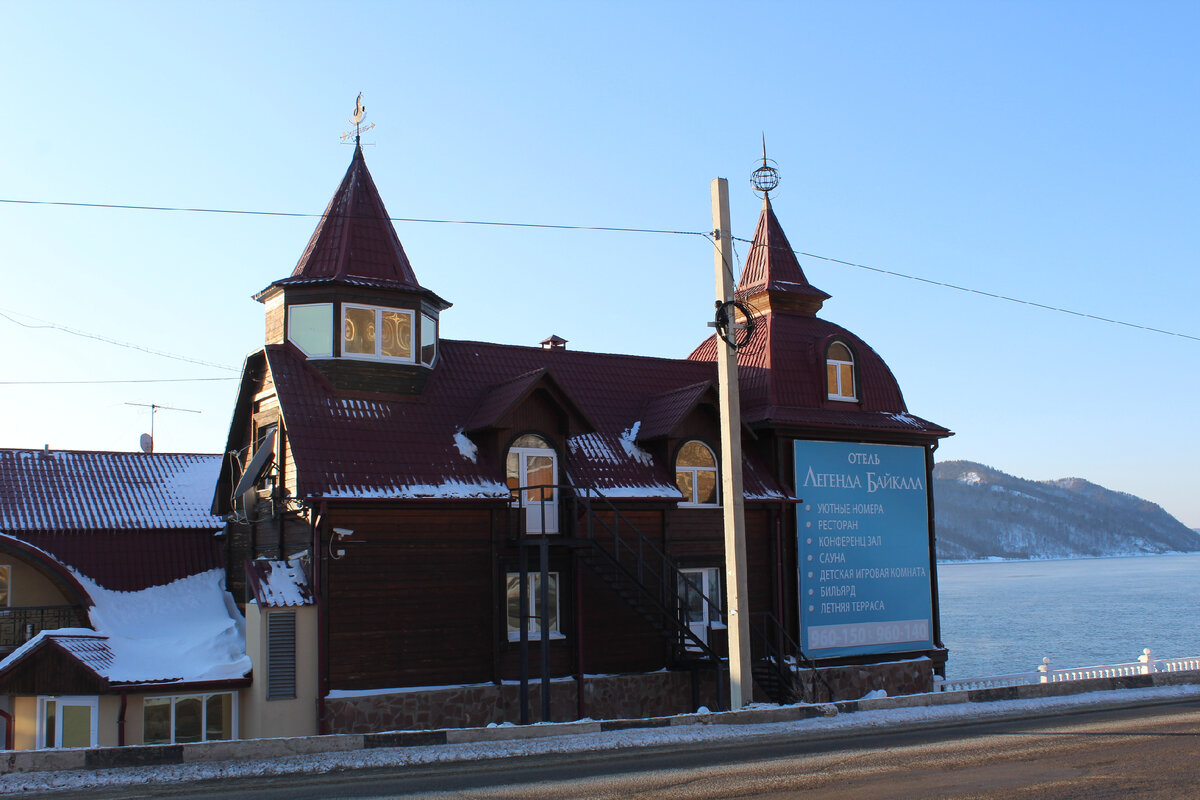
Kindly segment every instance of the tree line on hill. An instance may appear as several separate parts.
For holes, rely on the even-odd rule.
[[[933,476],[938,560],[949,561],[994,558],[1016,559],[1090,557],[1200,551],[1200,536],[1155,504],[1127,493],[1113,491],[1079,478],[1039,481],[1020,479],[976,462],[950,461],[935,465]]]

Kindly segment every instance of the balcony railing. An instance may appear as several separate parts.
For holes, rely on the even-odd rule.
[[[19,606],[0,608],[0,648],[10,650],[23,644],[44,630],[87,627],[87,621],[80,606],[60,606]]]

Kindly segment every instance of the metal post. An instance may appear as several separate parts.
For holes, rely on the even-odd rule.
[[[541,660],[541,696],[542,722],[551,722],[551,676],[549,579],[549,545],[543,521],[543,527],[539,542],[539,555],[540,581],[538,601],[540,608],[539,622],[540,628]]]
[[[739,709],[752,699],[752,676],[749,640],[749,611],[742,608],[743,601],[748,601],[748,585],[745,542],[740,410],[736,349],[718,335],[718,375],[721,425],[722,461],[721,469],[725,539],[725,556],[730,685],[730,710]],[[734,265],[727,179],[717,178],[710,183],[715,245],[714,254],[717,293],[720,304],[728,303],[734,296],[733,269]],[[731,323],[736,314],[730,313]]]
[[[525,535],[523,529],[518,532],[519,573],[519,585],[518,589],[519,603],[520,672],[520,724],[525,725],[530,724],[529,673],[529,608],[527,550],[525,546]],[[524,527],[524,514],[518,513],[518,525]]]

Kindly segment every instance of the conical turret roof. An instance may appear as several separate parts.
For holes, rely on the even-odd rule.
[[[815,314],[829,295],[809,283],[775,214],[768,197],[764,197],[763,206],[755,231],[751,248],[747,256],[736,292],[738,298],[746,301],[757,308],[771,307]]]
[[[324,283],[332,283],[411,291],[433,300],[442,308],[451,305],[419,283],[365,162],[361,146],[356,145],[354,155],[345,175],[323,214],[291,276],[275,282],[256,297],[261,300],[276,287]]]

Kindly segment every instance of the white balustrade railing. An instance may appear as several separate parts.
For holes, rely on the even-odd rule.
[[[948,680],[936,679],[935,690],[940,692],[972,690],[1034,684],[1151,674],[1159,672],[1174,672],[1200,669],[1200,656],[1168,659],[1154,659],[1150,649],[1146,648],[1136,662],[1062,669],[1051,669],[1049,658],[1045,658],[1035,671],[974,678]]]

